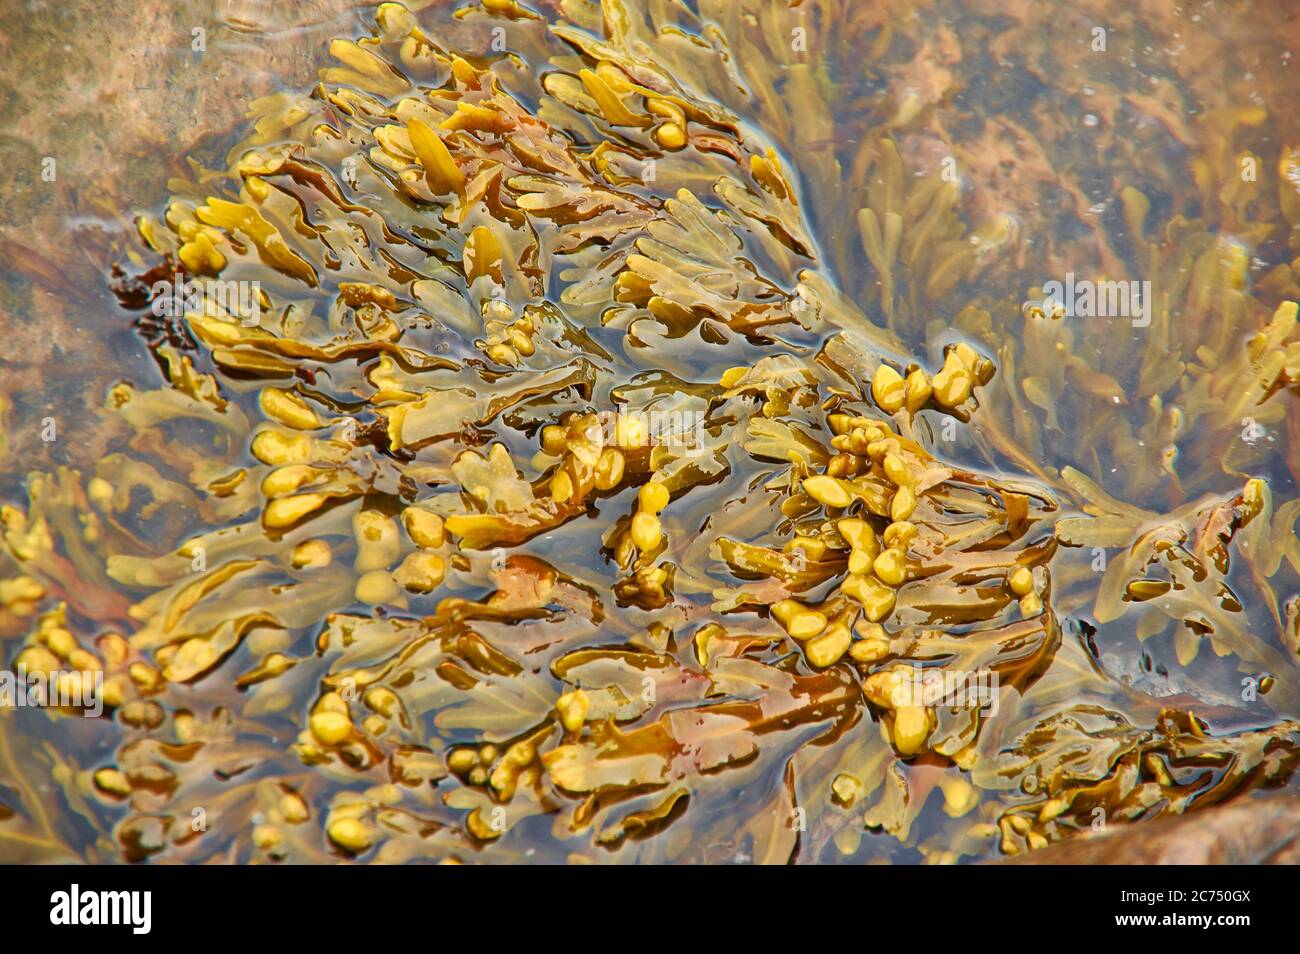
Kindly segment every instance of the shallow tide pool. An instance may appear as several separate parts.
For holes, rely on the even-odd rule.
[[[1299,452],[1300,150],[1293,55],[1300,24],[1289,4],[582,0],[381,3],[37,3],[0,13],[0,655],[0,862],[962,863],[1040,858],[1168,819],[1294,808],[1300,752]],[[1256,856],[1249,819],[1228,834]]]

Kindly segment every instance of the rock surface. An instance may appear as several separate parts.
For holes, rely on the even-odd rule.
[[[1300,804],[1292,797],[1275,796],[1250,799],[1180,817],[1143,823],[1138,827],[1115,827],[1103,834],[1083,836],[1029,854],[1006,863],[1050,865],[1107,865],[1300,864]]]

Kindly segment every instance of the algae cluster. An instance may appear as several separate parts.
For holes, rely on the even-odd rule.
[[[114,287],[163,379],[117,383],[104,406],[121,440],[93,466],[32,473],[25,499],[4,506],[0,593],[6,662],[29,672],[102,671],[106,711],[90,731],[76,710],[41,712],[58,744],[16,734],[5,712],[0,833],[23,857],[191,861],[961,861],[1018,854],[1104,826],[1188,811],[1291,780],[1300,753],[1296,515],[1292,434],[1300,365],[1293,255],[1300,251],[1300,152],[1283,144],[1257,189],[1232,178],[1266,112],[1258,104],[1203,113],[1190,203],[1154,202],[1134,184],[1116,186],[1118,226],[1096,227],[1097,269],[1153,281],[1152,322],[1142,329],[1056,319],[1032,305],[1063,267],[1055,223],[998,205],[999,178],[982,154],[937,158],[968,43],[901,4],[575,1],[541,5],[485,0],[454,12],[381,3],[366,36],[335,39],[317,87],[260,98],[226,167],[174,181],[166,209],[136,218],[137,241],[120,249]],[[1104,661],[1107,645],[1169,644],[1190,681],[1150,694]],[[957,705],[905,691],[918,674],[979,674],[994,697]],[[176,275],[192,289],[178,309],[156,308]],[[862,101],[838,128],[828,103]],[[44,774],[60,786],[53,802],[31,779]],[[1087,202],[1062,171],[1058,194]]]

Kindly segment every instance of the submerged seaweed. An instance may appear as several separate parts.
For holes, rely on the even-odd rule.
[[[1187,811],[1291,779],[1300,748],[1297,609],[1296,506],[1269,488],[1295,459],[1288,445],[1240,437],[1289,429],[1300,376],[1295,280],[1284,263],[1249,287],[1249,256],[1300,224],[1295,151],[1283,149],[1275,200],[1242,193],[1224,173],[1262,118],[1249,109],[1205,114],[1199,216],[1156,214],[1136,185],[1121,188],[1123,234],[1158,293],[1142,335],[1098,334],[1030,307],[1058,261],[1054,245],[1030,260],[1016,215],[917,157],[916,136],[933,135],[962,52],[946,28],[907,27],[883,5],[564,2],[559,10],[486,0],[458,11],[460,47],[400,3],[380,4],[371,37],[336,39],[316,89],[259,99],[227,169],[176,182],[164,213],[138,217],[134,280],[118,284],[167,380],[158,388],[118,382],[105,408],[121,440],[92,469],[32,474],[26,502],[3,508],[2,623],[13,668],[102,670],[113,757],[47,744],[41,755],[63,792],[57,821],[19,766],[4,713],[0,772],[17,797],[0,805],[0,834],[44,857],[264,860],[961,860],[1020,853],[1104,825]],[[1108,672],[1094,637],[1099,626],[1118,644],[1169,637],[1184,668],[1204,645],[1240,670],[1156,700]],[[830,69],[863,49],[862,81],[884,84],[853,138],[836,129],[828,101],[860,95]],[[994,695],[970,706],[907,694],[918,673],[981,674]],[[196,290],[169,323],[140,290],[176,272]],[[796,35],[830,53],[816,66],[790,42]],[[57,732],[71,732],[73,711],[48,711]]]

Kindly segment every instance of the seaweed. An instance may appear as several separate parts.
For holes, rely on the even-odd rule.
[[[1157,288],[1143,336],[1089,334],[1048,307],[1035,267],[1050,276],[1063,235],[1026,245],[1027,221],[918,156],[917,137],[940,134],[967,63],[952,31],[850,3],[483,3],[456,10],[456,48],[429,14],[382,2],[369,35],[334,40],[318,86],[258,99],[227,168],[175,184],[164,213],[135,219],[137,268],[114,271],[124,309],[153,309],[142,290],[177,269],[193,290],[171,323],[142,322],[141,339],[165,374],[158,386],[119,381],[102,411],[122,439],[90,467],[32,473],[25,502],[4,506],[0,625],[15,670],[101,673],[112,758],[64,749],[35,758],[62,787],[55,806],[37,796],[0,724],[0,835],[8,857],[198,861],[683,861],[960,860],[1026,852],[1093,827],[1188,811],[1290,781],[1296,764],[1297,620],[1295,502],[1272,499],[1291,446],[1238,438],[1291,428],[1300,379],[1294,284],[1282,263],[1251,287],[1249,257],[1298,223],[1293,151],[1283,151],[1276,197],[1245,191],[1224,172],[1265,118],[1251,109],[1208,112],[1194,131],[1197,207],[1166,208],[1133,183],[1119,188],[1123,233],[1098,239],[1101,266],[1114,267],[1113,242],[1133,249]],[[1164,706],[1115,678],[1075,634],[1079,617],[1106,628],[1113,646],[1169,637],[1188,672],[1204,642],[1247,677],[1263,708],[1236,709],[1191,693]],[[834,104],[866,94],[872,104],[841,126]],[[511,52],[471,45],[504,23]],[[996,139],[1019,124],[1008,116],[975,133]],[[823,59],[806,59],[790,38],[822,45]],[[47,710],[56,736],[74,709]]]

